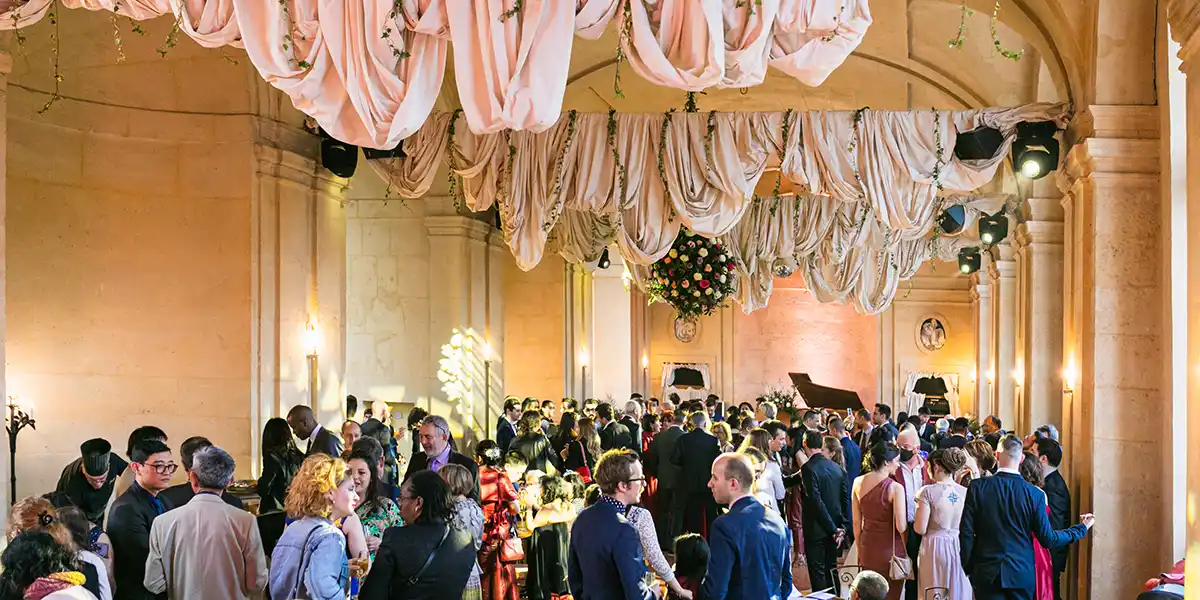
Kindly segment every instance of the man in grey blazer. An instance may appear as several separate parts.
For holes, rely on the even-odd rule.
[[[658,482],[655,520],[661,546],[668,550],[672,549],[673,541],[678,534],[681,526],[680,517],[671,510],[674,495],[678,485],[680,467],[670,461],[677,442],[684,432],[675,413],[667,410],[661,416],[662,430],[653,437],[645,459],[647,472],[651,476],[656,477]]]

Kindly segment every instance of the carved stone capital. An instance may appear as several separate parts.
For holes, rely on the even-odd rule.
[[[1200,0],[1168,0],[1166,4],[1166,13],[1172,37],[1181,47],[1179,57],[1182,61],[1181,70],[1187,74],[1200,56],[1200,36],[1195,35],[1200,28]]]

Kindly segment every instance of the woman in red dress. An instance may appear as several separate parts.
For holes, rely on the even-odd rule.
[[[652,439],[661,429],[659,414],[647,413],[641,417],[641,437],[640,444],[642,456],[647,456]],[[654,501],[657,489],[657,478],[647,475],[641,505],[653,515],[658,515]]]
[[[501,465],[502,453],[498,445],[493,440],[484,440],[476,447],[476,460],[480,466],[481,504],[484,515],[484,534],[478,557],[481,570],[483,599],[488,600],[519,600],[520,596],[514,563],[501,562],[499,549],[504,540],[510,536],[510,515],[518,514],[518,497],[514,487]]]
[[[1053,569],[1052,560],[1048,549],[1041,545],[1036,536],[1032,536],[1035,562],[1035,600],[1053,600]],[[1030,452],[1026,452],[1018,470],[1024,480],[1040,489],[1044,486],[1044,476],[1038,458]],[[1049,516],[1048,501],[1045,508]]]

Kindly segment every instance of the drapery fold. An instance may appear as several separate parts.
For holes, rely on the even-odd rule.
[[[799,274],[819,301],[851,303],[863,314],[885,311],[900,284],[932,256],[951,257],[961,244],[932,244],[930,234],[942,209],[991,180],[1007,152],[1019,121],[1061,121],[1067,113],[1065,105],[1037,104],[1018,108],[952,112],[911,111],[619,114],[568,113],[541,134],[526,130],[478,134],[462,126],[462,114],[436,115],[405,144],[407,158],[370,161],[374,167],[402,197],[416,198],[428,191],[439,164],[446,161],[465,209],[482,212],[497,204],[505,238],[522,270],[534,268],[548,248],[574,262],[594,261],[605,247],[614,242],[640,286],[645,266],[663,258],[683,226],[708,237],[721,237],[740,263],[738,301],[747,312],[767,306],[776,269]],[[1006,136],[998,155],[984,161],[960,161],[952,155],[957,133],[980,126],[996,127]],[[795,195],[756,197],[753,190],[770,165],[802,191]],[[973,221],[981,208],[968,204],[968,218]]]
[[[620,31],[620,51],[632,70],[655,85],[696,91],[711,87],[746,87],[761,84],[770,65],[810,86],[817,86],[857,48],[871,22],[866,0],[660,0],[363,0],[348,2],[337,0],[61,0],[64,7],[111,11],[138,21],[172,14],[182,32],[204,47],[242,46],[262,78],[288,95],[297,109],[310,116],[334,138],[367,148],[392,148],[426,124],[441,89],[451,44],[458,92],[467,129],[482,135],[508,130],[546,131],[558,121],[568,80],[574,36],[597,40],[611,24]],[[54,0],[27,0],[0,12],[0,31],[37,24],[49,11]]]

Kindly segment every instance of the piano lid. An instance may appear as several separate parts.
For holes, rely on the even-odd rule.
[[[814,408],[825,408],[841,410],[852,409],[856,410],[864,407],[857,392],[818,385],[813,382],[811,377],[806,373],[789,373],[789,377],[797,390],[808,406]]]

